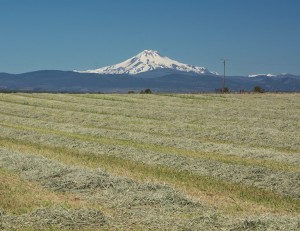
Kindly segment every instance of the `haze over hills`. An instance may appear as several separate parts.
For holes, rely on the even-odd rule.
[[[70,71],[48,70],[31,72],[20,74],[14,74],[0,73],[0,89],[7,91],[36,91],[65,92],[116,92],[139,91],[148,88],[157,92],[213,92],[221,88],[223,76],[204,67],[200,67],[181,63],[161,55],[158,51],[150,50],[145,50],[137,55],[121,63],[93,70],[79,71]],[[268,91],[300,91],[300,76],[289,74],[281,74],[277,75],[267,74],[256,74],[258,75],[240,76],[226,76],[226,86],[232,91],[241,91],[239,90],[251,91],[254,86],[259,86]]]

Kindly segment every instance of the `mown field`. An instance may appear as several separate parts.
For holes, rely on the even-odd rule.
[[[191,95],[185,94],[122,94],[27,94],[0,94],[0,230],[183,230],[300,230],[300,94]]]

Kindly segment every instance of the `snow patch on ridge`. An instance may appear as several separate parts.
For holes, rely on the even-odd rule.
[[[256,74],[254,75],[249,75],[247,76],[251,78],[258,77],[264,77],[262,76],[270,77],[274,77],[277,75],[269,74]]]

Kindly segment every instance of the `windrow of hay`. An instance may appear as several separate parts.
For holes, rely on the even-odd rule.
[[[44,187],[58,191],[69,191],[77,193],[86,199],[98,203],[102,203],[111,208],[119,208],[118,212],[122,211],[124,214],[118,216],[118,219],[124,219],[128,222],[133,219],[136,223],[143,215],[143,220],[150,224],[152,223],[156,225],[159,220],[150,220],[159,217],[165,218],[159,222],[164,222],[171,213],[186,215],[182,212],[195,208],[195,204],[178,195],[172,190],[164,186],[154,185],[149,184],[143,185],[137,184],[131,180],[114,178],[100,171],[91,171],[82,169],[70,168],[46,159],[34,156],[26,156],[13,153],[8,153],[6,156],[2,153],[1,163],[12,170],[16,171],[23,175],[26,179],[40,182]],[[52,222],[57,223],[61,221],[54,221],[52,216]],[[24,216],[17,219],[22,219]]]
[[[139,184],[129,179],[113,177],[99,170],[92,170],[69,167],[61,164],[41,157],[28,155],[1,150],[0,162],[0,166],[19,173],[23,177],[27,180],[39,182],[45,188],[61,192],[71,192],[77,194],[79,198],[90,201],[92,203],[100,204],[110,209],[114,209],[116,214],[113,214],[113,219],[117,226],[123,223],[138,223],[145,226],[154,226],[161,225],[166,226],[179,225],[188,221],[190,216],[197,216],[198,213],[209,212],[208,209],[185,198],[170,188],[162,185],[144,184]],[[178,216],[183,217],[179,221],[175,221]]]
[[[203,137],[229,141],[235,143],[248,143],[253,145],[270,146],[281,148],[285,148],[299,151],[299,140],[297,129],[300,125],[297,116],[298,111],[299,95],[278,96],[274,95],[259,97],[251,95],[247,96],[238,95],[221,97],[215,97],[214,100],[197,100],[211,97],[205,95],[191,99],[183,99],[174,103],[171,97],[164,97],[159,104],[158,99],[163,96],[154,95],[148,98],[142,98],[144,101],[126,106],[124,102],[114,101],[113,105],[106,107],[101,103],[96,106],[89,103],[90,98],[85,101],[78,102],[78,96],[51,95],[45,93],[44,98],[51,97],[57,100],[39,99],[40,95],[36,95],[32,99],[32,95],[18,95],[2,96],[0,101],[7,102],[17,103],[17,105],[30,105],[42,109],[55,108],[60,110],[77,112],[79,113],[83,112],[90,115],[102,115],[104,118],[117,120],[119,127],[128,128],[132,127],[137,128],[134,123],[142,124],[145,130],[153,129],[154,132],[173,135],[179,134],[185,137]],[[141,98],[137,94],[131,98]],[[65,102],[64,98],[72,98]],[[98,101],[102,101],[100,95]],[[111,98],[117,97],[121,96],[111,96]],[[155,100],[152,105],[151,100]],[[285,140],[280,138],[284,136]],[[118,124],[110,124],[113,126]]]
[[[211,159],[222,160],[233,163],[236,162],[247,164],[259,165],[271,168],[284,168],[284,164],[295,167],[300,173],[300,161],[297,156],[287,152],[270,149],[247,146],[243,146],[229,143],[204,140],[190,139],[183,137],[164,137],[143,132],[136,132],[117,130],[113,130],[99,127],[91,126],[88,127],[65,122],[52,122],[51,119],[43,119],[34,117],[28,118],[23,115],[24,111],[17,113],[15,112],[11,113],[5,112],[0,112],[3,125],[7,124],[22,125],[26,130],[26,126],[41,131],[46,131],[54,133],[78,134],[90,140],[110,140],[116,144],[131,146],[142,148],[146,148],[151,150],[164,152],[165,151],[183,155],[187,155],[195,157]],[[290,170],[287,166],[286,171]],[[71,120],[75,120],[74,116]]]
[[[96,230],[107,227],[108,226],[106,217],[100,211],[88,209],[77,209],[73,210],[62,207],[50,207],[46,208],[42,208],[38,209],[33,212],[27,214],[16,216],[0,216],[0,229],[15,230],[24,230],[32,228],[34,230],[60,230],[64,229],[73,230],[85,230],[86,228]]]
[[[0,219],[0,224],[3,229],[19,229],[25,227],[33,227],[37,229],[45,226],[51,228],[92,228],[109,227],[117,229],[122,229],[136,226],[145,229],[170,230],[175,229],[184,230],[188,229],[195,230],[220,230],[221,228],[229,230],[233,228],[246,227],[256,227],[257,229],[273,227],[279,230],[283,230],[288,227],[292,230],[297,230],[299,224],[298,223],[297,217],[285,217],[271,216],[266,219],[251,218],[240,220],[232,219],[219,214],[212,209],[203,206],[198,203],[194,202],[167,186],[149,183],[145,184],[141,184],[126,178],[120,178],[111,176],[100,170],[93,170],[82,168],[70,167],[48,159],[38,156],[7,151],[1,148],[0,157],[0,167],[14,171],[21,175],[26,180],[39,182],[45,188],[61,192],[71,192],[77,194],[78,197],[96,204],[100,204],[115,211],[108,216],[104,215],[101,211],[83,208],[74,210],[60,207],[54,207],[42,208],[30,213],[18,216],[1,214]]]
[[[110,141],[107,144],[104,139],[99,142],[92,139],[87,139],[81,135],[58,132],[53,132],[46,130],[30,128],[26,129],[25,126],[18,126],[12,125],[4,126],[1,122],[2,132],[2,137],[13,137],[19,140],[56,147],[62,147],[75,148],[76,150],[97,155],[108,155],[131,160],[149,165],[161,166],[165,166],[188,172],[202,176],[209,176],[216,177],[223,180],[235,183],[240,183],[257,187],[263,189],[270,190],[281,194],[299,199],[300,195],[300,180],[299,182],[300,173],[273,171],[256,166],[246,166],[235,164],[218,162],[219,161],[188,157],[179,155],[170,154],[166,152],[157,152],[145,149],[142,149],[129,146],[117,145]]]
[[[0,201],[0,223],[4,229],[40,229],[44,224],[47,229],[102,229],[145,230],[149,229],[176,230],[180,229],[201,230],[299,230],[300,186],[300,94],[222,95],[209,94],[205,95],[174,94],[146,95],[135,94],[127,95],[83,94],[0,94],[0,166],[3,178],[4,196],[11,192],[10,200],[17,202],[22,192],[30,185],[36,185],[23,196],[30,201],[36,200],[31,192],[40,190],[49,195],[33,202],[27,209],[13,212],[14,206],[7,206],[9,202]],[[90,220],[91,226],[79,224],[78,215],[88,222],[86,215],[99,219],[99,223]],[[45,218],[48,212],[51,221],[47,226]],[[34,228],[34,223],[38,223],[34,216],[42,222]],[[53,218],[61,214],[62,220]],[[51,195],[59,195],[58,201]],[[13,175],[8,177],[7,170]],[[20,185],[20,190],[14,186]],[[74,223],[69,221],[74,218]]]
[[[19,141],[14,139],[6,139],[0,138],[0,145],[11,150],[39,155],[64,163],[68,165],[93,168],[101,168],[106,170],[115,175],[120,175],[137,180],[140,182],[164,182],[191,196],[196,199],[200,199],[204,203],[218,208],[224,210],[241,213],[241,211],[261,214],[262,210],[266,211],[270,211],[278,213],[289,213],[297,211],[300,207],[300,201],[288,197],[284,197],[268,192],[267,193],[252,187],[245,187],[241,185],[234,185],[228,182],[223,182],[215,178],[194,175],[187,171],[179,171],[175,169],[166,167],[146,165],[142,163],[135,162],[112,156],[96,155],[92,155],[89,153],[79,152],[73,149],[61,148],[56,148],[52,146],[48,146]]]

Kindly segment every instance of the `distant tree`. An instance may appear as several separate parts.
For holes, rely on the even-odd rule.
[[[128,94],[134,94],[136,92],[132,91],[128,91]]]
[[[230,92],[228,87],[224,87],[223,92],[224,93],[229,93]]]
[[[145,94],[151,94],[153,92],[149,89],[145,89],[144,93],[145,91]]]
[[[146,90],[143,90],[139,93],[142,94],[151,94],[153,92],[149,89],[144,89]]]
[[[255,86],[253,89],[253,92],[259,93],[263,93],[266,91],[264,89],[259,86]]]

